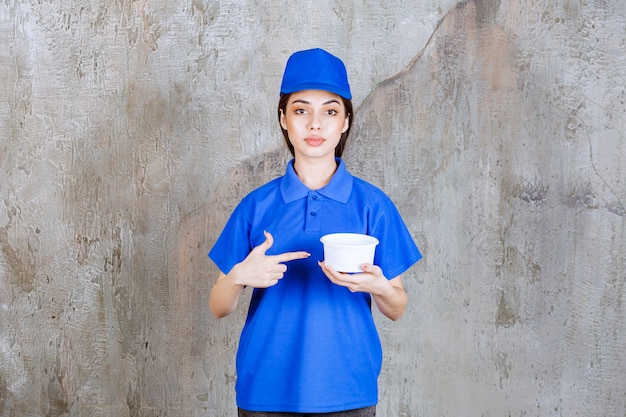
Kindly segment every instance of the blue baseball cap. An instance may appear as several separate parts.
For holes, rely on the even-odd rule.
[[[324,90],[338,95],[346,99],[352,98],[346,69],[344,63],[337,57],[320,48],[315,48],[296,52],[291,55],[287,62],[283,76],[280,92],[282,94],[288,94],[304,90]]]

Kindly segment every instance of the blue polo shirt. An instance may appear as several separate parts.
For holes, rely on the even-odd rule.
[[[371,312],[371,296],[366,293],[353,293],[328,281],[316,261],[323,259],[323,248],[319,238],[325,234],[340,232],[364,233],[379,238],[374,263],[380,267],[387,278],[391,279],[403,273],[422,257],[394,204],[380,189],[348,173],[342,160],[338,159],[338,168],[329,184],[321,189],[314,191],[305,186],[295,173],[291,160],[285,174],[248,194],[235,209],[209,255],[223,273],[227,273],[265,239],[263,231],[268,230],[274,237],[274,245],[267,251],[268,255],[294,251],[308,251],[310,258],[288,262],[284,278],[275,286],[265,289],[254,289],[246,321],[241,334],[237,356],[237,404],[240,408],[253,411],[320,413],[348,410],[375,405],[378,401],[377,381],[382,363],[381,345]]]

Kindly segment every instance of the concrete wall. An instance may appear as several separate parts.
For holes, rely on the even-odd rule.
[[[400,322],[390,323],[376,313],[385,349],[379,416],[455,416],[624,416],[626,405],[626,315],[624,307],[626,264],[626,5],[617,0],[496,1],[287,1],[143,0],[61,1],[4,0],[0,8],[0,416],[234,416],[234,354],[247,303],[232,316],[217,322],[209,313],[206,299],[217,272],[206,256],[234,205],[249,190],[283,172],[286,155],[274,112],[285,58],[294,50],[321,45],[344,58],[350,71],[357,112],[353,139],[345,158],[352,172],[384,188],[397,203],[426,258],[404,276],[411,306]]]

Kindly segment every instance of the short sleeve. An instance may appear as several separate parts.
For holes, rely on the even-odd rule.
[[[369,234],[378,238],[379,242],[376,251],[374,263],[382,269],[384,275],[389,279],[395,278],[403,273],[422,258],[422,256],[399,212],[391,200],[386,197],[379,211],[378,209],[371,220]]]
[[[251,222],[247,213],[245,206],[245,199],[235,208],[218,239],[208,255],[208,256],[225,275],[238,263],[242,261],[252,250],[250,239]]]

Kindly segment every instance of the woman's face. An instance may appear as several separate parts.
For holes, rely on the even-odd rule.
[[[341,136],[349,127],[349,120],[341,97],[332,93],[321,90],[305,90],[291,94],[284,113],[281,114],[280,121],[282,128],[288,132],[289,141],[294,146],[294,154],[296,158],[334,158],[335,147],[339,144]]]

